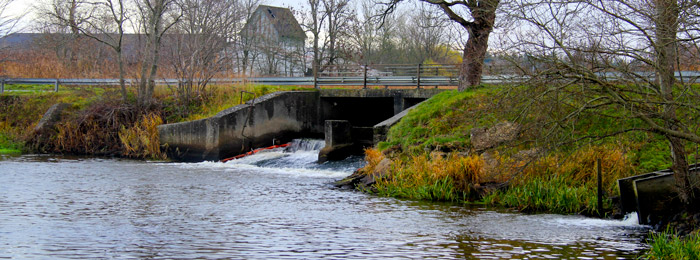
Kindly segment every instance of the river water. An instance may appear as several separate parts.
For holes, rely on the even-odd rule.
[[[335,188],[329,183],[348,175],[363,163],[359,157],[339,163],[316,165],[315,160],[321,141],[300,142],[296,149],[268,151],[230,162],[166,163],[111,159],[78,158],[30,155],[0,158],[0,259],[87,259],[110,258],[123,259],[222,258],[229,259],[448,258],[483,259],[623,259],[634,258],[647,247],[643,242],[648,228],[637,225],[633,219],[621,221],[546,214],[526,215],[502,209],[488,209],[477,206],[419,202],[380,197]]]

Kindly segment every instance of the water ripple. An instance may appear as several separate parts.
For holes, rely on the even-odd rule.
[[[74,158],[49,158],[41,156],[23,156],[0,160],[0,258],[39,259],[151,258],[156,259],[224,258],[229,259],[315,259],[454,258],[483,259],[538,258],[547,259],[606,258],[633,258],[647,246],[642,242],[647,228],[628,222],[592,219],[576,216],[546,215],[526,215],[504,210],[485,209],[475,206],[405,201],[334,189],[327,184],[350,171],[326,170],[338,174],[330,176],[322,171],[290,167],[281,169],[263,165],[152,163],[123,160]]]

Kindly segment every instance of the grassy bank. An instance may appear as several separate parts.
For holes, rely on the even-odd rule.
[[[258,85],[239,85],[235,86],[210,86],[206,95],[186,100],[176,96],[168,87],[158,87],[155,92],[153,105],[146,107],[138,107],[134,105],[134,97],[130,95],[131,103],[122,104],[117,87],[61,87],[59,92],[45,92],[35,88],[18,86],[22,91],[7,92],[0,96],[0,104],[4,108],[0,113],[0,154],[20,154],[24,152],[34,152],[128,157],[133,158],[165,159],[165,155],[161,153],[156,126],[165,123],[173,123],[209,117],[225,109],[272,92],[288,90],[298,90],[302,88]],[[33,130],[47,109],[56,103],[66,103],[70,104],[55,127],[47,133],[38,133]]]
[[[579,105],[577,100],[545,99],[530,101],[528,92],[536,92],[526,87],[507,87],[503,86],[475,89],[463,92],[444,92],[421,104],[389,130],[387,141],[366,152],[367,166],[359,172],[378,176],[373,187],[364,189],[383,196],[423,200],[474,203],[513,208],[526,212],[538,212],[608,216],[615,214],[614,198],[619,196],[616,179],[666,168],[671,165],[667,140],[654,134],[642,131],[628,131],[628,129],[640,129],[645,126],[628,111],[601,107],[599,111],[574,111]],[[680,237],[667,232],[650,236],[651,249],[642,258],[657,259],[699,259],[700,241],[698,234]],[[598,212],[597,187],[597,159],[602,161],[603,211]],[[376,174],[373,169],[388,159],[391,163],[387,173]],[[688,145],[688,160],[691,164],[697,162],[696,145]],[[489,143],[477,139],[478,133],[490,133],[497,137]],[[508,136],[508,129],[517,129],[517,133],[507,140],[499,140],[498,136]]]
[[[671,166],[666,140],[646,132],[626,131],[640,126],[641,122],[622,111],[609,109],[598,113],[584,112],[575,117],[565,117],[575,111],[577,99],[555,104],[550,100],[544,99],[533,102],[526,99],[531,88],[498,86],[480,88],[462,92],[450,91],[437,95],[420,105],[389,130],[387,141],[379,144],[376,149],[367,153],[368,161],[382,161],[372,157],[382,156],[391,159],[392,165],[389,174],[377,181],[375,188],[379,195],[413,199],[485,203],[490,205],[510,207],[529,212],[551,212],[568,214],[607,215],[614,213],[612,199],[618,195],[616,179]],[[510,140],[488,142],[473,140],[473,133],[494,131],[494,136],[500,135],[498,125],[518,129]],[[596,165],[597,158],[602,160],[604,197],[603,212],[598,212]],[[570,105],[554,109],[560,103]],[[691,163],[698,159],[690,156]]]

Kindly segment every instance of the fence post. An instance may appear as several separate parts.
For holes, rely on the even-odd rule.
[[[55,79],[54,90],[56,92],[60,91],[59,90],[59,79]]]
[[[319,89],[318,82],[317,83],[318,75],[318,69],[317,69],[313,71],[313,84],[315,89]]]
[[[602,214],[603,210],[602,198],[603,196],[602,183],[602,173],[601,158],[598,158],[597,161],[597,189],[597,195],[598,211],[599,215]]]
[[[0,94],[3,94],[4,93],[5,83],[5,79],[3,78],[0,82]]]
[[[420,74],[421,76],[421,68],[422,64],[419,63],[417,67],[417,88],[420,89],[421,84],[420,80],[421,80]]]
[[[367,73],[368,69],[367,68],[367,64],[365,64],[364,69],[364,74],[363,85],[363,89],[367,89]]]

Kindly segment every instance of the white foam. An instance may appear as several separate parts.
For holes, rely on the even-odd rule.
[[[621,220],[598,219],[596,218],[569,217],[564,218],[564,217],[553,219],[554,222],[561,225],[575,226],[590,227],[629,227],[640,226],[638,222],[637,213],[633,212],[628,214]]]
[[[348,176],[355,170],[351,167],[329,169],[325,169],[317,164],[318,152],[322,148],[324,143],[318,140],[296,140],[291,144],[292,149],[279,148],[267,150],[263,150],[255,154],[236,159],[231,160],[224,163],[218,162],[182,163],[176,164],[180,167],[190,169],[213,169],[236,170],[251,170],[256,172],[282,175],[296,177],[309,177],[340,178]]]

